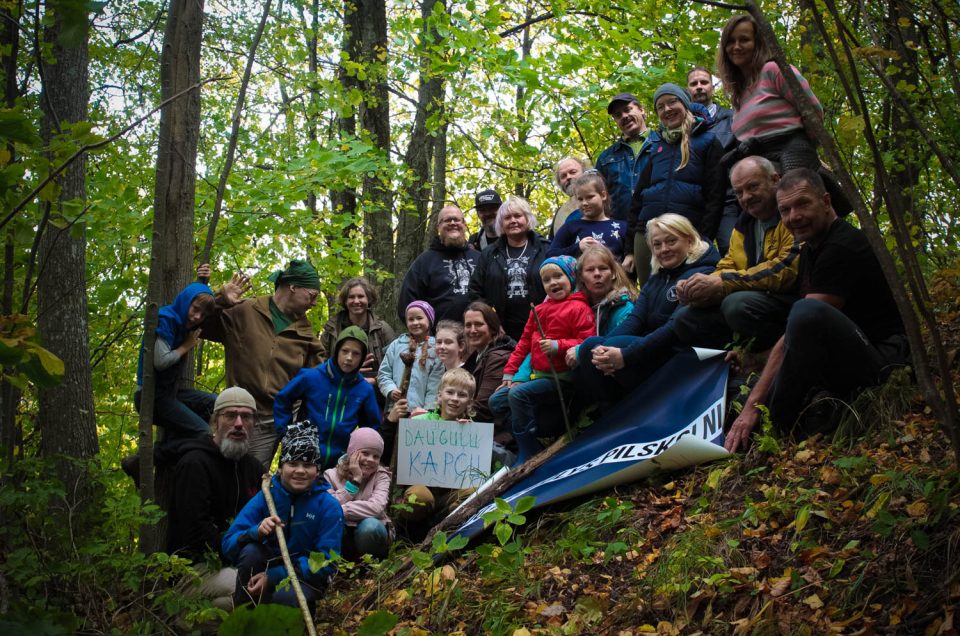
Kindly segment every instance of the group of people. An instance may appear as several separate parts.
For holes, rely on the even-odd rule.
[[[742,410],[725,433],[727,450],[745,449],[765,407],[782,431],[807,436],[830,425],[804,411],[814,397],[843,394],[881,381],[892,367],[908,363],[907,339],[889,288],[863,233],[841,217],[849,208],[804,126],[797,100],[806,98],[823,114],[805,79],[790,68],[806,95],[794,95],[765,47],[752,17],[734,16],[722,30],[715,68],[733,109],[714,104],[714,76],[702,66],[689,70],[685,86],[663,83],[651,98],[660,126],[648,130],[644,105],[631,93],[616,94],[607,107],[622,136],[590,164],[570,156],[556,164],[556,184],[570,197],[539,234],[537,217],[526,200],[484,188],[474,197],[480,229],[469,237],[464,212],[453,204],[441,209],[433,242],[411,265],[400,286],[397,313],[406,331],[398,336],[376,313],[377,291],[363,276],[343,282],[337,310],[317,338],[304,315],[317,301],[321,281],[307,261],[294,261],[273,276],[274,294],[244,300],[251,281],[239,273],[218,291],[194,282],[161,310],[153,359],[157,382],[154,416],[169,437],[165,449],[178,480],[171,512],[170,550],[215,551],[240,568],[229,587],[235,600],[292,600],[274,590],[284,574],[276,565],[275,528],[301,532],[290,551],[384,555],[395,535],[394,524],[387,515],[398,421],[405,417],[494,423],[494,463],[518,467],[542,450],[541,439],[559,433],[560,413],[586,408],[603,409],[640,385],[682,347],[696,346],[754,352],[763,365]],[[179,366],[200,337],[224,344],[228,387],[218,396],[178,388]],[[437,515],[464,493],[412,486],[401,499],[423,505],[421,511]],[[268,470],[281,439],[280,469],[269,488],[286,517],[268,514],[257,490],[261,471]],[[318,593],[331,569],[311,573],[303,561],[297,573]]]

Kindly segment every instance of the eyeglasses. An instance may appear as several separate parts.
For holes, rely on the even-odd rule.
[[[303,287],[299,287],[296,289],[301,289],[305,290],[308,298],[310,302],[316,302],[318,298],[319,294],[319,290],[313,290]]]
[[[449,224],[459,224],[463,223],[463,219],[456,217],[449,217],[444,219],[440,219],[438,222],[439,225]]]
[[[232,410],[233,411],[225,411],[220,414],[223,417],[228,421],[232,422],[239,417],[244,424],[252,424],[255,419],[255,413],[251,412],[244,412]]]

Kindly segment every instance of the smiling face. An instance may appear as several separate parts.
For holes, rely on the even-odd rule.
[[[548,297],[557,301],[563,301],[572,291],[572,286],[570,280],[560,267],[552,264],[547,264],[540,269],[541,280]]]
[[[503,214],[501,220],[501,231],[508,239],[523,240],[526,236],[529,229],[529,223],[526,215],[522,210],[516,209],[508,209]]]
[[[473,350],[477,351],[485,349],[493,339],[490,329],[486,322],[482,313],[478,311],[466,311],[464,314],[464,328],[466,341]]]
[[[346,309],[351,316],[364,317],[369,307],[369,300],[365,290],[362,286],[357,285],[349,289],[346,300]]]
[[[581,285],[593,303],[597,302],[603,298],[612,291],[614,282],[613,271],[605,259],[598,255],[592,254],[584,257],[581,265],[580,274]]]
[[[730,182],[739,204],[743,210],[755,218],[765,220],[772,218],[777,211],[776,191],[780,176],[775,173],[771,175],[766,174],[760,167],[750,160],[744,160],[735,165],[730,175]]]
[[[674,269],[683,263],[689,254],[692,244],[690,240],[667,231],[658,226],[654,226],[649,233],[652,252],[662,269]]]
[[[694,70],[689,73],[687,77],[687,89],[691,96],[692,101],[708,106],[712,103],[715,89],[710,73],[700,70]]]
[[[445,384],[440,388],[438,398],[442,418],[448,420],[453,420],[465,418],[470,406],[472,399],[471,393],[466,387],[455,383],[451,382]]]
[[[807,183],[801,182],[793,187],[779,190],[776,194],[776,199],[784,226],[790,230],[796,240],[809,243],[814,246],[818,245],[837,216],[832,207],[828,193],[819,194]]]
[[[655,104],[657,115],[664,127],[668,129],[674,129],[679,128],[682,124],[686,115],[687,110],[682,101],[674,95],[667,94],[660,97]]]
[[[372,476],[378,470],[381,453],[373,449],[361,449],[359,452],[359,465],[361,469],[363,478],[365,480]]]
[[[463,214],[461,210],[455,206],[447,206],[442,209],[438,218],[438,235],[443,245],[453,247],[462,247],[466,241],[466,227]]]
[[[421,339],[428,334],[429,328],[429,321],[423,310],[417,307],[412,307],[407,310],[406,315],[406,324],[409,334],[416,339]]]
[[[572,159],[565,159],[558,164],[556,172],[557,182],[561,189],[565,194],[572,195],[569,189],[570,186],[575,179],[583,174],[583,168],[579,161]]]
[[[576,193],[580,209],[584,217],[589,220],[595,220],[602,219],[605,215],[605,210],[608,194],[605,190],[601,191],[594,182],[578,186]]]
[[[280,478],[283,485],[288,491],[295,494],[307,491],[317,479],[319,472],[318,466],[312,463],[299,461],[288,461],[280,466]]]
[[[731,63],[746,72],[753,64],[754,53],[756,46],[756,36],[754,27],[752,23],[746,20],[737,24],[732,31],[728,40],[724,48],[725,53]]]
[[[439,329],[436,334],[435,339],[435,344],[437,357],[442,361],[447,368],[453,368],[459,365],[463,350],[460,344],[458,335],[455,331],[448,329]]]
[[[620,130],[623,137],[628,140],[636,138],[646,130],[645,116],[645,112],[638,102],[618,102],[610,109],[610,114]]]

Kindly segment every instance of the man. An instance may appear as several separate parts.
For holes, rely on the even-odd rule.
[[[783,223],[802,244],[798,277],[802,298],[791,307],[784,336],[774,346],[758,381],[726,436],[725,446],[730,452],[744,446],[761,418],[760,404],[767,404],[773,424],[784,431],[808,435],[826,429],[825,423],[808,416],[796,423],[811,394],[826,392],[845,395],[860,387],[878,384],[894,366],[906,364],[910,358],[908,344],[896,305],[878,262],[862,232],[837,216],[820,175],[808,169],[794,169],[784,175],[778,187],[777,200]]]
[[[576,220],[582,217],[579,211],[579,202],[571,188],[573,181],[584,173],[590,166],[589,160],[576,157],[566,157],[558,162],[554,170],[555,182],[562,192],[568,196],[568,200],[562,204],[555,214],[551,223],[547,239],[552,241],[560,227],[568,220]]]
[[[240,296],[250,288],[249,278],[239,273],[217,293],[215,311],[202,323],[202,337],[224,344],[227,385],[245,387],[256,399],[258,419],[250,436],[250,453],[262,463],[265,470],[269,469],[277,447],[278,438],[273,425],[273,403],[275,395],[304,367],[313,367],[323,361],[325,353],[306,315],[307,311],[315,306],[319,293],[319,277],[316,269],[306,260],[292,260],[287,268],[276,272],[268,278],[275,284],[274,294],[241,300]]]
[[[783,334],[788,313],[796,297],[793,293],[798,265],[799,245],[781,221],[776,199],[777,186],[780,179],[773,164],[763,157],[751,156],[737,162],[731,172],[731,182],[738,201],[743,210],[731,237],[729,250],[712,274],[695,274],[677,285],[678,298],[683,305],[675,315],[674,330],[683,343],[698,346],[724,348],[735,338],[757,351],[767,350]]]
[[[494,189],[484,189],[475,195],[475,208],[482,227],[467,240],[477,251],[481,251],[494,242],[498,239],[495,223],[497,213],[503,201],[500,196]]]
[[[611,219],[626,220],[630,210],[634,190],[645,164],[641,159],[647,132],[644,109],[635,96],[629,93],[620,93],[613,98],[608,105],[607,111],[617,125],[621,133],[621,137],[597,157],[596,168],[604,178],[611,200]]]
[[[169,507],[168,552],[191,558],[201,573],[201,586],[185,585],[185,590],[213,600],[215,605],[229,611],[232,607],[231,599],[237,570],[228,568],[208,572],[204,561],[209,554],[220,555],[221,538],[229,523],[259,490],[262,470],[260,462],[248,454],[250,433],[256,416],[256,401],[248,391],[239,387],[226,388],[217,398],[210,422],[210,435],[200,439],[187,439],[158,450],[158,464],[173,463],[173,485]]]
[[[720,142],[725,152],[732,150],[736,145],[737,141],[732,132],[731,128],[733,109],[722,107],[713,102],[715,87],[712,74],[705,68],[701,66],[696,66],[687,73],[687,89],[691,96],[691,100],[704,106],[712,119],[709,129]],[[726,193],[725,203],[716,238],[717,246],[722,257],[727,253],[731,233],[740,213],[736,199],[731,190]]]
[[[427,301],[436,311],[436,320],[448,319],[462,321],[464,311],[469,301],[468,295],[470,278],[479,260],[479,252],[467,243],[465,222],[463,212],[455,205],[448,205],[441,209],[437,226],[438,236],[434,238],[428,250],[417,257],[408,270],[399,293],[397,310],[402,324],[405,320],[405,311],[410,302],[417,300]]]

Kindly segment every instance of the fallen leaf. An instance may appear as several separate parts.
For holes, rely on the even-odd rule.
[[[531,636],[531,632],[528,629],[524,628],[517,628],[519,629],[515,629],[512,633],[512,636]]]
[[[927,503],[921,500],[918,500],[906,506],[906,510],[908,514],[912,517],[924,517],[927,513]]]
[[[783,595],[789,590],[791,583],[791,577],[787,576],[779,579],[773,579],[774,582],[770,589],[770,597],[776,598]]]
[[[804,601],[802,602],[807,605],[812,609],[816,610],[821,608],[825,605],[820,598],[815,594],[813,594],[802,600]]]
[[[550,617],[562,615],[566,612],[566,608],[562,604],[558,603],[554,603],[546,607],[539,611],[539,614],[545,617]]]

